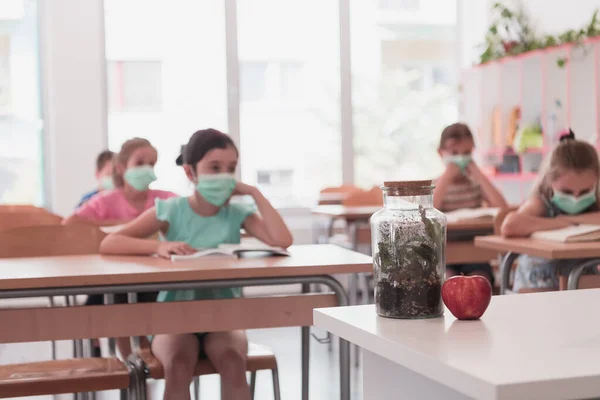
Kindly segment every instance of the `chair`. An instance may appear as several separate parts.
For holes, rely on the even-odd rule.
[[[62,221],[62,217],[59,216],[46,211],[32,210],[21,210],[17,211],[0,211],[0,230],[22,227],[45,225],[60,225]]]
[[[122,399],[134,398],[133,385],[129,385],[135,381],[135,373],[134,366],[129,363],[125,364],[116,358],[96,358],[92,359],[81,359],[59,360],[7,365],[0,366],[0,398],[8,398],[75,393],[109,390],[120,390]]]
[[[115,358],[81,358],[70,360],[57,360],[4,366],[0,367],[0,398],[20,396],[61,394],[113,389],[122,391],[122,396],[131,395],[131,391],[127,390],[135,369],[128,363],[123,363]],[[0,230],[0,258],[33,257],[92,254],[98,253],[100,244],[105,235],[97,227],[85,225],[40,225]],[[55,348],[53,344],[53,358],[55,358]]]
[[[274,397],[275,400],[280,400],[280,392],[278,370],[276,357],[268,347],[253,343],[249,343],[246,368],[247,372],[251,372],[250,385],[252,399],[254,399],[254,393],[257,371],[264,370],[270,370],[272,374]],[[143,380],[140,378],[140,385],[141,399],[145,400],[145,379],[149,377],[156,380],[160,379],[164,379],[164,370],[158,359],[156,359],[149,349],[140,349],[137,354],[138,356],[137,361],[143,365],[138,365],[138,369],[142,369],[146,371],[146,375]],[[198,380],[200,376],[207,375],[216,374],[217,372],[213,365],[207,359],[202,359],[197,362],[194,374],[195,396],[197,400],[199,396],[198,390],[199,386]]]
[[[353,185],[349,185],[345,184],[337,187],[329,187],[325,188],[320,191],[319,204],[320,205],[341,204],[346,197],[354,193],[363,191],[358,187]]]

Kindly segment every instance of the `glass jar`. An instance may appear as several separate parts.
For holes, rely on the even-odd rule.
[[[371,218],[372,248],[374,271],[375,301],[378,315],[385,317],[413,319],[437,317],[443,315],[443,305],[441,297],[441,288],[445,274],[446,220],[444,215],[433,207],[433,188],[431,179],[426,181],[384,182],[383,191],[384,208],[375,213]]]

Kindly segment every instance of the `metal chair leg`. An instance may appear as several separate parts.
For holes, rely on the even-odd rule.
[[[199,376],[195,376],[193,379],[193,390],[194,398],[195,400],[199,400],[200,396],[200,378]]]
[[[274,396],[274,400],[279,400],[281,399],[280,386],[279,380],[278,369],[276,368],[272,370],[271,369],[272,374],[273,386]]]
[[[57,358],[57,354],[56,341],[52,341],[51,344],[51,350],[52,360],[56,360]],[[49,295],[49,299],[50,307],[54,307],[55,306],[53,297]]]
[[[254,400],[255,396],[256,377],[256,371],[252,371],[250,377],[250,385],[251,399]]]

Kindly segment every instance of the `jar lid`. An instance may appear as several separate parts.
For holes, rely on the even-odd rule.
[[[407,195],[421,195],[430,194],[433,188],[434,188],[432,180],[422,180],[418,181],[385,181],[382,189],[400,194]]]

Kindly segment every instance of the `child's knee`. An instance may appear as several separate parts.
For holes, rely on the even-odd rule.
[[[179,382],[188,386],[192,379],[195,367],[195,363],[191,362],[189,355],[182,353],[169,354],[165,359],[161,360],[164,370],[166,379]]]
[[[237,386],[246,384],[246,355],[234,349],[227,349],[222,354],[215,366],[220,374],[222,380],[232,385]]]

